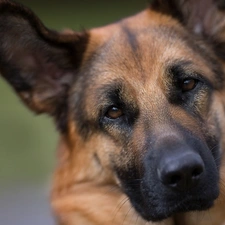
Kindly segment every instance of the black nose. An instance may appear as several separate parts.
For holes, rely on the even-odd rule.
[[[184,151],[185,152],[180,152],[176,154],[174,154],[164,155],[161,159],[157,170],[158,176],[161,182],[166,186],[176,190],[185,191],[189,190],[197,185],[203,176],[204,172],[204,165],[203,161],[200,156],[196,153],[191,151],[186,152]]]

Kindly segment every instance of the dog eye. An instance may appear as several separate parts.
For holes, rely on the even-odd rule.
[[[111,106],[113,107],[109,108],[105,115],[107,117],[110,119],[116,119],[122,116],[123,114],[123,113],[122,109],[119,108],[115,106]]]
[[[198,82],[198,80],[194,79],[184,79],[181,83],[181,88],[183,92],[185,92],[193,90],[196,86]]]

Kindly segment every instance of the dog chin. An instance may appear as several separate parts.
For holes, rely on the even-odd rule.
[[[181,213],[193,211],[201,211],[206,210],[212,207],[214,202],[215,201],[209,201],[199,200],[199,202],[195,204],[194,202],[193,204],[185,203],[179,204],[172,207],[159,207],[159,208],[154,210],[150,210],[147,212],[140,212],[141,215],[145,220],[150,221],[156,222],[161,221],[170,217],[174,214],[179,213]]]
[[[200,199],[194,199],[190,198],[179,202],[178,203],[174,202],[169,204],[170,203],[163,203],[163,205],[157,205],[159,206],[154,205],[154,207],[150,202],[149,204],[145,203],[144,202],[144,206],[140,204],[132,203],[137,212],[142,216],[142,218],[148,221],[158,222],[168,218],[178,213],[182,213],[194,211],[202,211],[210,209],[214,204],[214,200],[218,197],[219,194],[215,192],[213,196],[212,195],[210,199],[204,199],[198,198]]]

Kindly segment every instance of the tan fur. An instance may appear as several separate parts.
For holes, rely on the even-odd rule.
[[[80,225],[123,225],[130,224],[141,225],[154,224],[144,222],[132,208],[126,196],[120,192],[120,185],[110,169],[107,159],[107,154],[103,152],[106,149],[113,152],[120,151],[118,147],[104,135],[93,135],[89,142],[84,142],[77,132],[75,127],[71,124],[69,137],[63,137],[60,142],[59,149],[60,154],[55,177],[52,195],[52,205],[59,220],[62,224],[69,225],[79,224]],[[145,71],[139,71],[133,60],[129,55],[129,50],[125,43],[126,41],[120,25],[115,24],[100,28],[94,29],[90,31],[90,40],[83,63],[87,60],[92,53],[100,46],[105,44],[114,38],[115,45],[110,46],[116,51],[120,52],[124,52],[123,58],[124,62],[120,61],[114,61],[110,57],[106,69],[101,65],[99,72],[100,75],[102,71],[108,70],[104,74],[104,80],[101,79],[101,84],[108,83],[113,79],[120,79],[125,80],[131,92],[126,94],[130,97],[134,96],[141,105],[144,114],[149,108],[153,112],[151,120],[157,122],[156,134],[160,130],[170,130],[173,134],[173,128],[161,126],[163,124],[169,124],[166,114],[173,116],[185,126],[196,131],[196,122],[183,112],[175,107],[170,107],[164,98],[163,93],[159,93],[158,85],[162,86],[165,81],[160,79],[159,76],[164,66],[162,63],[166,63],[172,59],[180,59],[184,56],[197,63],[194,66],[211,79],[211,73],[206,66],[206,62],[197,56],[183,45],[182,41],[176,38],[176,32],[185,33],[181,26],[175,21],[167,16],[161,15],[149,10],[145,11],[121,22],[137,33],[147,26],[151,26],[155,33],[145,41],[146,36],[138,35],[138,42],[140,46],[139,50],[145,60],[142,61],[142,67]],[[224,213],[225,203],[223,195],[216,202],[214,208],[206,212],[187,213],[181,214],[157,224],[170,225],[220,225],[225,224],[225,215]],[[91,90],[86,98],[86,105],[88,105],[90,112],[94,113],[95,109],[95,98],[94,91],[98,89],[99,81],[95,80]],[[167,34],[161,36],[157,28],[160,24],[168,27],[172,27],[176,31],[169,40]],[[141,144],[142,125],[137,129],[136,134],[138,145]],[[95,153],[103,160],[100,166],[94,158]],[[145,50],[147,42],[151,51],[151,55]],[[221,193],[225,192],[223,181],[221,182]],[[158,96],[158,98],[149,100],[150,96]],[[221,174],[222,180],[225,173],[221,169]],[[164,42],[168,42],[165,50]],[[204,113],[204,107],[199,109]],[[163,104],[165,111],[161,111]],[[154,17],[154,22],[149,18]],[[96,70],[100,67],[96,64]],[[120,43],[124,38],[124,43]],[[110,69],[108,65],[113,65]],[[126,68],[131,68],[128,72]],[[157,49],[153,48],[157,45]],[[110,150],[107,146],[111,146]],[[151,65],[149,68],[149,61]]]
[[[186,20],[180,20],[170,14],[171,8],[167,9],[167,3],[160,0],[154,1],[156,9],[152,6],[138,14],[107,26],[92,29],[85,33],[78,33],[67,29],[60,33],[55,33],[45,28],[37,18],[28,10],[14,3],[4,0],[0,0],[0,10],[6,6],[10,9],[0,19],[0,23],[8,32],[1,32],[0,45],[4,57],[3,64],[0,59],[0,70],[3,75],[15,89],[20,97],[34,112],[45,112],[53,116],[59,124],[61,134],[57,154],[57,164],[55,170],[51,195],[51,205],[58,224],[63,225],[217,225],[225,225],[225,158],[223,151],[220,172],[220,195],[211,209],[207,211],[199,212],[178,213],[160,223],[147,222],[136,212],[129,199],[122,189],[122,184],[115,171],[115,163],[121,167],[128,169],[131,162],[137,165],[140,173],[142,169],[141,160],[147,151],[145,136],[146,130],[156,137],[158,142],[165,137],[171,137],[182,142],[183,137],[173,122],[177,123],[193,133],[199,140],[204,142],[204,133],[213,138],[219,136],[215,121],[221,124],[225,124],[225,102],[224,98],[225,94],[223,84],[215,74],[214,68],[203,54],[220,63],[223,73],[225,69],[225,64],[214,51],[212,46],[206,47],[210,43],[217,40],[224,40],[224,21],[222,12],[218,13],[214,21],[213,17],[217,10],[214,6],[210,8],[212,0],[202,1],[186,0],[172,1],[180,10]],[[126,85],[120,91],[127,104],[133,109],[139,108],[138,120],[132,128],[132,132],[126,140],[126,152],[121,137],[129,134],[108,125],[107,131],[98,131],[93,121],[99,120],[99,111],[108,101],[99,90],[117,81]],[[200,91],[193,98],[191,107],[202,117],[201,121],[178,105],[171,103],[167,95],[173,81],[166,70],[170,64],[179,61],[186,61],[185,68],[188,72],[203,74],[206,79],[214,84],[212,97],[205,89]],[[222,152],[225,148],[225,128],[220,125],[220,148]],[[87,120],[85,126],[94,126],[84,134],[79,126],[81,119]],[[202,40],[198,35],[204,31],[204,35],[212,35],[214,39]],[[89,66],[92,74],[83,78]],[[83,93],[81,101],[77,100],[77,94]],[[15,71],[21,76],[11,78]],[[195,47],[201,52],[197,55]],[[75,111],[82,105],[80,112]],[[19,13],[15,19],[14,13]],[[15,7],[16,11],[9,11]],[[14,42],[15,36],[19,40]],[[8,69],[12,67],[14,72]],[[31,17],[33,24],[29,21]],[[24,37],[20,38],[22,32]]]

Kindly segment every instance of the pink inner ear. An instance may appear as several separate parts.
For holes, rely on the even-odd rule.
[[[210,35],[216,24],[215,23],[218,12],[217,6],[215,1],[213,0],[189,0],[184,3],[181,7],[187,22],[187,26],[195,33],[198,34],[202,34],[202,33]]]
[[[45,79],[49,81],[55,88],[65,88],[66,84],[68,86],[70,86],[73,80],[73,77],[74,73],[72,70],[68,70],[59,68],[56,64],[50,62],[42,65],[41,77],[45,80]]]
[[[49,62],[50,63],[44,63],[42,66],[44,73],[47,77],[48,75],[50,79],[57,80],[61,80],[67,73],[68,72],[64,71],[58,67],[58,66],[53,63]]]
[[[21,79],[22,79],[31,86],[31,90],[20,93],[21,98],[34,110],[38,112],[50,111],[54,111],[54,107],[56,107],[57,102],[59,102],[61,98],[65,98],[68,87],[72,84],[73,79],[74,71],[67,69],[60,68],[57,63],[51,62],[47,62],[45,55],[37,51],[35,53],[31,53],[30,50],[26,50],[22,51],[18,46],[16,51],[10,54],[10,60],[17,69],[19,69]]]
[[[35,85],[36,82],[43,81],[50,82],[55,88],[58,86],[65,84],[70,84],[73,78],[73,70],[63,69],[58,66],[56,62],[46,62],[46,60],[42,53],[37,53],[36,51],[35,55],[31,53],[27,52],[18,52],[18,50],[16,56],[14,53],[13,59],[19,67],[19,68],[22,73],[22,77],[24,77],[24,79],[27,79]]]
[[[57,102],[57,98],[59,98],[65,95],[66,89],[71,85],[73,78],[73,71],[66,69],[59,68],[59,67],[56,63],[50,62],[45,62],[43,58],[39,58],[37,65],[38,65],[37,71],[35,79],[36,81],[36,85],[34,86],[34,90],[36,90],[36,95],[38,92],[38,96],[41,101],[45,101],[49,99],[54,99],[54,97]]]

